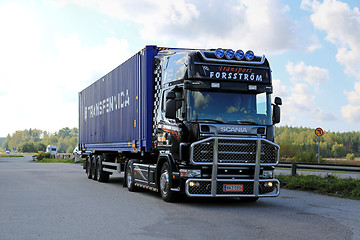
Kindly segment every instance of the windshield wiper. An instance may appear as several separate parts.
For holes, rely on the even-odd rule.
[[[199,119],[197,120],[198,122],[203,121],[208,121],[217,123],[224,124],[224,122],[219,120],[211,119]]]

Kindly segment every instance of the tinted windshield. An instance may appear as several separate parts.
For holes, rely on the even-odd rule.
[[[231,124],[249,124],[272,125],[270,94],[262,93],[255,94],[233,93],[188,91],[187,96],[187,120],[197,122],[213,122]]]

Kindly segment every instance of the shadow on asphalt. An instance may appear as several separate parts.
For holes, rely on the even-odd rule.
[[[207,197],[203,198],[190,198],[182,194],[175,202],[171,203],[165,203],[168,204],[176,204],[196,206],[207,207],[220,207],[218,206],[230,208],[237,207],[248,207],[252,206],[259,207],[268,207],[269,203],[265,198],[261,198],[256,202],[244,202],[237,198],[211,198]],[[144,196],[153,198],[161,202],[163,201],[160,195],[160,193],[151,191],[144,189],[140,188],[136,191],[140,194],[144,195]],[[111,178],[110,176],[110,181],[106,184],[116,185],[122,188],[127,191],[126,187],[123,187],[123,177],[117,177]]]

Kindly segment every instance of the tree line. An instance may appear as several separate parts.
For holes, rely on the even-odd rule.
[[[40,151],[45,152],[48,145],[56,145],[59,153],[71,153],[78,144],[78,129],[65,127],[54,133],[50,133],[46,131],[43,131],[38,129],[20,130],[10,135],[10,134],[5,138],[2,144],[2,148],[5,150],[11,150],[16,149],[17,152],[38,152]]]
[[[315,135],[315,129],[300,127],[281,126],[276,128],[275,136],[275,142],[280,145],[281,157],[288,158],[308,158],[317,159],[318,143],[318,136]],[[320,156],[324,158],[342,158],[346,157],[349,158],[360,157],[360,131],[354,131],[352,132],[346,132],[342,133],[336,132],[324,132],[323,136],[320,137]]]
[[[46,151],[46,145],[57,145],[59,153],[72,152],[78,143],[78,129],[65,127],[54,133],[51,133],[37,129],[33,129],[17,131],[3,139],[2,148],[11,150],[16,148],[16,152],[31,152]],[[281,157],[299,159],[304,158],[317,159],[318,139],[314,132],[314,129],[301,127],[279,126],[281,127],[276,127],[275,142],[280,145],[281,151]],[[334,132],[325,132],[323,136],[320,139],[320,149],[321,157],[326,158],[343,158],[349,156],[360,157],[360,132],[353,131],[353,132],[336,133]]]

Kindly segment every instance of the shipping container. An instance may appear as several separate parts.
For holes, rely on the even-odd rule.
[[[89,151],[132,151],[135,149],[140,150],[149,151],[151,147],[152,121],[153,87],[153,73],[154,57],[157,53],[156,46],[148,46],[138,53],[79,93],[79,144],[82,149],[86,148]]]

